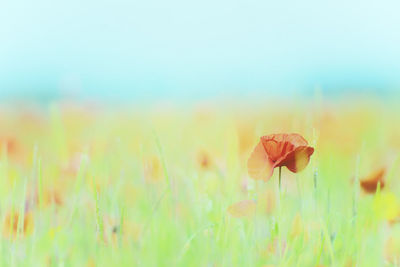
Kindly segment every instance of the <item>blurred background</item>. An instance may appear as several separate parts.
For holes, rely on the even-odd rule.
[[[261,96],[278,96],[283,94],[310,95],[317,89],[328,95],[342,95],[348,93],[377,95],[385,97],[394,95],[400,87],[400,19],[398,12],[400,5],[399,1],[316,1],[262,1],[258,0],[236,1],[183,1],[178,0],[164,1],[151,0],[145,1],[93,1],[8,0],[1,2],[0,13],[0,96],[1,100],[16,99],[29,99],[44,101],[62,98],[84,99],[89,98],[115,100],[145,101],[163,100],[192,100],[222,98],[242,98],[255,99]]]

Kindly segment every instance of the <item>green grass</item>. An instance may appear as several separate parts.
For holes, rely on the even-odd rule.
[[[79,106],[53,105],[28,119],[20,111],[12,110],[3,114],[1,124],[3,142],[0,163],[0,213],[2,220],[2,237],[0,245],[0,266],[297,266],[395,266],[399,264],[400,242],[400,225],[388,222],[395,219],[400,212],[397,201],[399,191],[398,166],[400,126],[395,124],[397,107],[361,103],[313,109],[302,105],[292,105],[290,109],[282,110],[275,107],[244,109],[234,108],[203,108],[167,109],[160,111],[141,111],[133,109],[91,109]],[[248,178],[246,166],[247,159],[259,136],[278,132],[297,132],[302,134],[316,150],[306,170],[295,174],[282,167],[282,188],[279,194],[278,169],[269,181],[256,181]],[[386,185],[375,194],[367,195],[359,187],[358,180],[382,166],[387,166]],[[237,219],[227,212],[228,207],[237,202],[248,199],[256,201],[256,213]],[[15,212],[20,213],[16,234],[12,228],[5,227],[8,215]],[[30,215],[31,230],[24,230],[24,217]],[[7,148],[6,143],[14,139],[15,149]]]

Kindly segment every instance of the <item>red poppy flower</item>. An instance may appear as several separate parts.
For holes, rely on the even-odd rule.
[[[314,151],[313,147],[308,146],[308,143],[301,135],[293,133],[294,134],[274,134],[261,137],[259,142],[252,153],[247,163],[249,176],[254,179],[262,179],[267,180],[272,176],[274,168],[285,166],[292,172],[296,173],[304,169],[307,165]]]
[[[360,185],[366,193],[375,193],[377,189],[379,182],[381,190],[385,185],[384,176],[385,176],[386,170],[385,168],[382,168],[372,173],[368,176],[360,180]]]

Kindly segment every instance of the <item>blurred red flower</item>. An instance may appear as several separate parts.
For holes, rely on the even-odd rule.
[[[376,171],[365,177],[361,180],[360,181],[360,185],[366,193],[375,193],[377,189],[379,182],[381,190],[385,185],[385,182],[384,177],[386,172],[386,168],[381,168]]]
[[[8,154],[15,154],[17,150],[17,142],[16,138],[12,137],[1,136],[0,139],[0,153],[4,152],[3,151],[3,150]]]
[[[260,179],[268,180],[272,176],[274,168],[285,166],[292,172],[296,173],[304,169],[307,165],[314,151],[313,147],[308,146],[308,142],[299,134],[291,133],[293,134],[273,134],[261,137],[259,142],[248,159],[248,172],[250,177],[257,180]]]

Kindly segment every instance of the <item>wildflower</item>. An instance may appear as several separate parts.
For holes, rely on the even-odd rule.
[[[304,138],[298,134],[273,134],[271,135],[261,137],[259,142],[253,151],[248,161],[248,172],[250,177],[257,180],[260,179],[268,180],[272,176],[274,168],[285,166],[291,171],[295,173],[303,170],[307,165],[314,151],[313,147],[308,146],[308,142]]]
[[[373,202],[372,209],[376,217],[376,218],[380,219],[387,220],[390,222],[394,222],[400,213],[400,204],[398,199],[395,194],[391,193],[381,193],[375,197]]]
[[[209,154],[204,151],[200,151],[197,156],[197,160],[198,164],[199,165],[201,169],[209,169],[212,165],[213,163],[211,158]]]
[[[386,169],[384,168],[380,168],[380,169],[372,173],[366,177],[361,180],[360,181],[360,185],[365,192],[368,193],[375,193],[377,189],[379,184],[381,189],[385,186],[384,175],[385,177]]]
[[[22,145],[19,139],[18,139],[14,136],[0,136],[0,156],[3,156],[2,157],[7,155],[8,159],[13,160],[11,161],[18,162],[24,164],[26,163],[28,156],[27,152]]]
[[[20,223],[21,231],[21,235],[24,236],[28,235],[32,232],[33,228],[33,216],[31,212],[24,214],[23,221],[22,219],[19,223],[20,215],[18,212],[11,212],[13,213],[8,213],[5,218],[3,226],[3,232],[4,236],[14,238],[16,237],[19,230],[18,228]]]
[[[17,142],[15,138],[11,137],[6,137],[2,136],[4,137],[0,137],[0,152],[4,152],[3,151],[8,154],[12,154],[16,153],[17,147]]]

